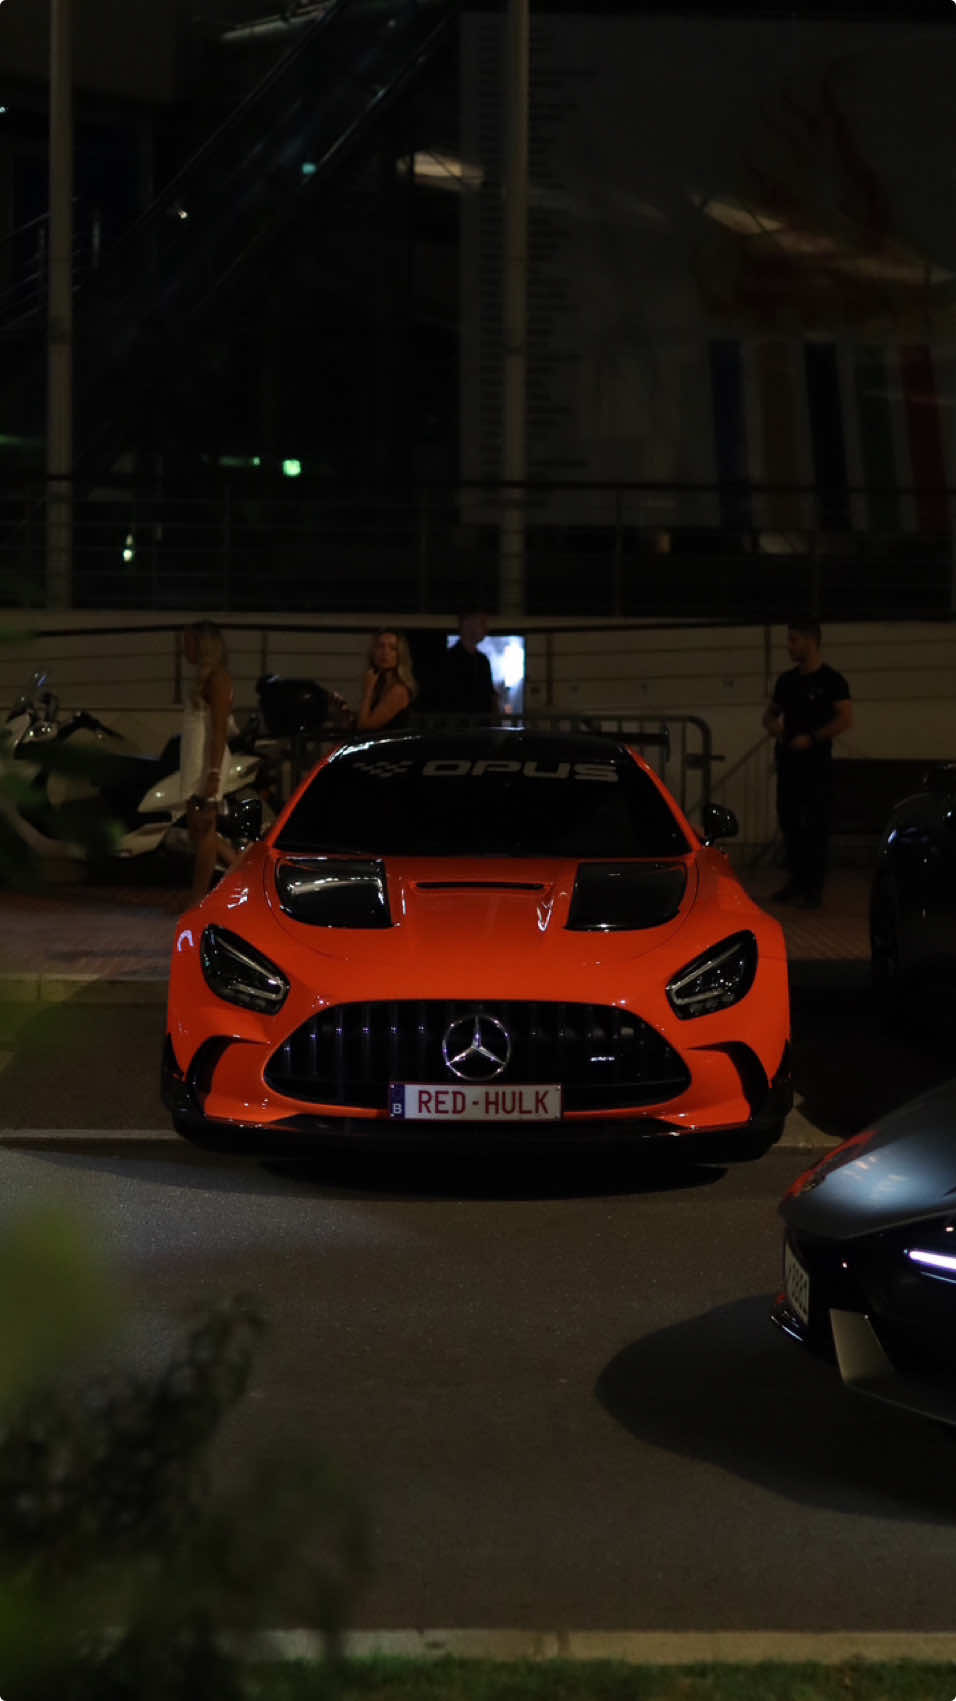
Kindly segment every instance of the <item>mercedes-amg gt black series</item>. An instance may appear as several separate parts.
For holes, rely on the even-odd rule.
[[[835,1359],[845,1384],[858,1392],[956,1426],[956,1078],[896,1110],[874,1126],[831,1151],[795,1182],[780,1205],[785,1224],[783,1287],[771,1316],[775,1324],[816,1353]]]
[[[469,1137],[510,1148],[519,1136],[549,1149],[561,1141],[626,1141],[715,1162],[758,1156],[779,1137],[790,1105],[788,976],[783,929],[748,898],[714,837],[737,828],[732,816],[712,805],[700,832],[637,752],[601,736],[535,734],[515,727],[440,735],[404,733],[343,744],[309,776],[263,841],[254,844],[201,905],[180,917],[172,959],[163,1081],[178,1131],[202,1144],[272,1155],[330,1141],[438,1144]]]

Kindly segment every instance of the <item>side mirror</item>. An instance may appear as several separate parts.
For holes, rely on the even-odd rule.
[[[253,794],[239,799],[235,807],[236,836],[240,845],[245,846],[257,840],[262,834],[263,811],[261,798]]]
[[[734,812],[725,806],[711,803],[704,806],[701,817],[705,844],[711,844],[720,839],[736,837],[739,832],[739,822]]]

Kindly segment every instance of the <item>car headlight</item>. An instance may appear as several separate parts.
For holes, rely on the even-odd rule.
[[[941,1219],[925,1220],[906,1230],[904,1251],[906,1259],[916,1266],[921,1274],[952,1284],[956,1281],[956,1219],[951,1215]]]
[[[205,928],[200,941],[200,960],[204,978],[213,992],[225,1001],[262,1013],[272,1014],[280,1009],[289,992],[289,984],[278,968],[265,956],[232,932],[216,925],[210,925]]]
[[[733,1005],[741,1000],[751,988],[756,974],[758,952],[756,938],[750,931],[738,933],[719,942],[684,967],[667,985],[668,1000],[676,1015],[683,1020],[708,1014]]]

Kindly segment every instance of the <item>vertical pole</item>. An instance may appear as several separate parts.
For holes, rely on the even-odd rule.
[[[72,0],[51,0],[51,33],[49,141],[48,360],[46,472],[46,602],[50,609],[66,609],[72,605],[73,529],[73,169],[72,54]]]
[[[232,546],[232,515],[231,486],[226,480],[223,491],[222,530],[222,578],[221,605],[224,612],[230,608],[230,577]]]
[[[612,613],[618,617],[622,611],[623,585],[623,492],[619,486],[615,493],[615,532],[612,581]]]
[[[503,346],[502,493],[499,553],[499,609],[502,614],[519,615],[524,611],[525,589],[527,442],[527,329],[530,0],[509,0],[505,28],[504,80],[503,263]]]
[[[428,486],[423,486],[419,492],[418,505],[418,612],[424,614],[428,606],[428,583],[430,538],[429,533],[430,511]]]

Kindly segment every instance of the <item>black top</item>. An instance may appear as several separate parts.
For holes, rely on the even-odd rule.
[[[499,706],[493,684],[489,658],[479,649],[471,653],[459,639],[446,653],[442,662],[438,691],[438,707],[440,711],[451,714],[498,715]]]
[[[836,703],[850,699],[850,689],[846,677],[825,663],[816,669],[803,674],[797,666],[780,675],[774,687],[772,700],[783,716],[784,732],[777,751],[781,758],[798,757],[803,760],[812,755],[818,760],[828,761],[832,754],[832,741],[828,739],[814,744],[809,751],[790,752],[786,747],[790,740],[802,734],[812,734],[832,720],[836,712]]]
[[[376,709],[388,691],[395,684],[403,684],[394,670],[387,672],[380,672],[370,700],[370,709]],[[396,712],[379,731],[397,731],[405,728],[409,724],[411,704],[410,699],[404,708]]]

